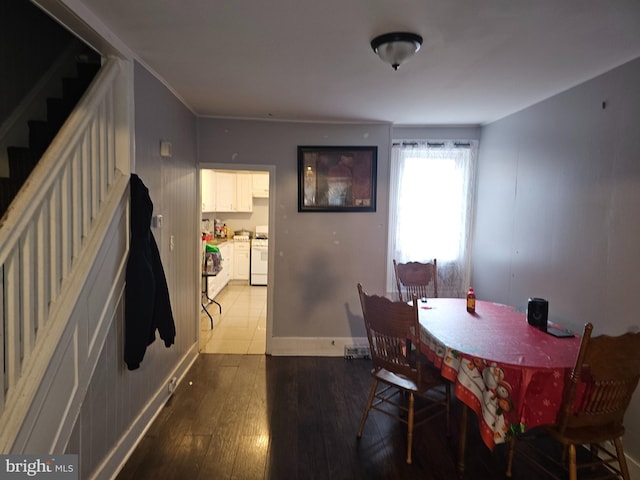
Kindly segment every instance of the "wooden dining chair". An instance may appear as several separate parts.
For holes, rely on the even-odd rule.
[[[438,292],[437,260],[434,258],[432,262],[426,263],[417,262],[397,263],[395,259],[393,261],[394,271],[397,285],[398,297],[400,301],[409,301],[414,294],[419,298],[433,297],[438,298]]]
[[[375,410],[390,416],[407,425],[407,463],[412,463],[412,447],[414,428],[441,414],[446,414],[446,428],[449,435],[450,397],[449,382],[441,376],[439,371],[420,362],[419,357],[406,350],[405,340],[413,335],[416,348],[420,348],[417,301],[415,295],[413,305],[403,302],[395,302],[377,295],[367,295],[364,291],[362,285],[357,284],[373,363],[371,373],[373,381],[356,438],[361,438],[366,421],[371,410]],[[425,401],[419,401],[416,407],[416,397],[421,397]]]
[[[566,467],[565,458],[568,450],[568,467],[570,480],[577,480],[577,469],[603,467],[611,473],[626,480],[630,479],[621,439],[624,433],[623,418],[640,378],[640,333],[628,333],[615,337],[603,335],[591,338],[593,326],[589,322],[585,327],[578,355],[568,384],[565,388],[561,410],[555,423],[542,428],[543,433],[560,443],[563,447],[562,464]],[[588,461],[577,464],[576,455],[576,446],[589,445],[592,454]],[[507,477],[511,477],[513,460],[518,436],[513,436],[510,441],[507,470]],[[615,451],[603,444],[610,441],[615,447]],[[530,461],[535,456],[526,456]],[[539,453],[537,449],[533,453]]]

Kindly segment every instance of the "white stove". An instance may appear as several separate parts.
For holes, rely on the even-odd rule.
[[[256,229],[254,237],[251,241],[251,260],[250,283],[252,285],[267,285],[268,263],[268,226],[264,225],[262,226],[256,226]]]

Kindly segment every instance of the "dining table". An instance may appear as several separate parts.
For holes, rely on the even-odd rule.
[[[481,439],[491,451],[496,445],[509,440],[510,436],[519,434],[533,427],[554,422],[560,410],[564,387],[573,368],[580,345],[580,335],[576,334],[560,338],[528,324],[525,313],[514,307],[476,299],[475,312],[467,312],[465,298],[430,298],[419,300],[420,346],[422,353],[440,370],[442,375],[453,383],[455,395],[462,403],[458,467],[461,478],[464,472],[468,408],[476,413]],[[570,333],[560,326],[549,323],[550,327]]]

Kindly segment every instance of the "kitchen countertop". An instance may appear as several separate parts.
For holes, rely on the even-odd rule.
[[[207,244],[215,246],[220,245],[229,241],[232,241],[232,239],[224,238],[215,238],[208,241],[207,240]]]
[[[215,238],[208,241],[207,240],[207,244],[215,246],[217,246],[227,242],[233,242],[248,243],[248,241],[246,240],[235,240],[232,238]]]

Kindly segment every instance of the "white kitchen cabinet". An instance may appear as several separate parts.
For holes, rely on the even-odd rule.
[[[236,202],[236,174],[231,172],[216,171],[214,172],[215,198],[215,212],[230,212],[235,211],[234,206]]]
[[[220,292],[221,288],[219,287],[220,283],[219,273],[217,276],[206,277],[207,285],[207,297],[211,299],[215,298],[216,295]]]
[[[236,174],[236,203],[235,207],[237,212],[251,212],[253,209],[252,191],[253,185],[251,173],[244,173],[240,172]]]
[[[215,195],[215,174],[213,170],[201,170],[201,188],[202,212],[213,212],[216,210]]]
[[[229,281],[232,277],[233,265],[233,242],[228,241],[219,245],[221,256],[222,254],[222,264],[223,266],[220,277],[221,279],[221,286],[220,290],[226,286]]]
[[[242,280],[249,280],[250,268],[250,242],[244,241],[235,241],[233,246],[234,250],[233,258],[234,257],[233,279]]]
[[[210,211],[221,212],[252,212],[253,208],[252,185],[252,174],[250,173],[219,171],[214,171],[213,179],[214,191],[214,209]]]
[[[258,173],[254,172],[252,175],[252,193],[253,197],[258,198],[269,198],[269,172],[262,172]]]

